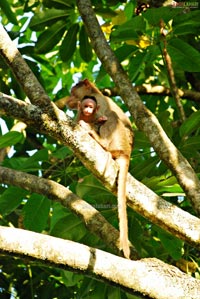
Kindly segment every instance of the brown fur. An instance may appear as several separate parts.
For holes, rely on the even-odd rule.
[[[90,135],[106,150],[111,153],[113,159],[115,159],[119,166],[118,183],[118,193],[117,191],[118,205],[119,228],[120,232],[120,248],[123,252],[125,257],[129,258],[130,252],[128,237],[128,228],[126,204],[126,182],[129,165],[130,157],[133,145],[133,133],[130,121],[128,117],[124,113],[110,98],[103,95],[96,86],[86,79],[81,81],[72,88],[70,97],[68,99],[67,103],[70,108],[74,109],[78,109],[78,102],[85,96],[95,96],[99,107],[98,115],[102,116],[103,115],[107,120],[100,123],[98,131],[91,127]],[[79,120],[81,120],[80,110],[79,112]],[[87,122],[87,118],[83,120]]]

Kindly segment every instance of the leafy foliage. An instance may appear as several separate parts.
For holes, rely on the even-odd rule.
[[[103,30],[113,50],[135,86],[139,86],[145,83],[151,86],[160,86],[169,87],[169,80],[162,55],[163,41],[160,31],[160,15],[165,23],[167,49],[172,60],[178,88],[200,92],[200,51],[199,28],[200,11],[196,9],[185,10],[181,8],[163,7],[156,8],[152,6],[139,15],[135,15],[136,1],[98,1],[92,0],[95,10],[101,22]],[[62,0],[22,1],[0,0],[0,18],[10,35],[18,44],[20,51],[37,77],[43,85],[53,101],[68,95],[72,84],[79,78],[95,79],[99,88],[113,88],[112,82],[101,66],[93,51],[84,26],[77,10],[75,0],[66,1]],[[116,203],[116,198],[99,183],[70,151],[49,137],[38,133],[32,128],[26,129],[26,136],[16,131],[10,131],[14,124],[13,120],[3,116],[0,143],[0,150],[12,147],[12,151],[2,162],[3,166],[35,174],[41,177],[50,178],[66,186],[93,205],[116,227],[118,226]],[[10,298],[9,292],[16,298],[85,298],[137,298],[116,288],[110,287],[77,274],[42,266],[35,263],[30,264],[22,260],[1,255],[0,292],[2,298]],[[96,237],[89,235],[82,222],[59,204],[39,195],[33,194],[16,187],[1,185],[0,190],[0,224],[19,227],[85,243],[94,247],[105,248],[104,244]],[[200,96],[196,102],[185,97],[181,101],[187,118],[180,126],[177,107],[172,95],[154,94],[142,94],[142,98],[147,107],[156,115],[168,135],[192,165],[196,173],[200,174],[200,152],[199,108]],[[193,213],[191,206],[174,176],[156,154],[143,133],[135,129],[135,144],[131,160],[130,172],[159,195],[165,195],[168,200]],[[166,261],[173,263],[182,258],[199,262],[197,252],[172,235],[151,224],[144,217],[128,210],[131,235],[130,238],[142,257],[155,256]],[[3,93],[14,95],[23,100],[25,96],[15,78],[4,61],[0,57],[0,88]],[[127,112],[126,107],[116,98],[117,103]],[[194,275],[198,276],[198,271],[194,270]]]

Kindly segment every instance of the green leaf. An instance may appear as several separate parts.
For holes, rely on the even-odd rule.
[[[112,206],[112,199],[114,199],[116,197],[110,193],[93,175],[89,175],[81,179],[83,180],[77,184],[76,191],[77,195],[83,198],[87,197],[86,198],[91,200],[98,204],[99,202],[99,208],[104,208],[103,202],[104,203],[106,202],[105,208],[111,208]]]
[[[79,30],[79,24],[75,23],[77,24],[73,24],[69,29],[60,47],[60,54],[62,61],[67,62],[73,55],[76,49],[77,35],[77,34]]]
[[[21,203],[24,198],[28,192],[28,191],[25,190],[17,187],[12,187],[12,186],[10,187],[0,195],[0,214],[5,215],[9,214],[17,208]]]
[[[18,22],[15,14],[12,10],[7,0],[1,0],[0,2],[0,6],[2,10],[5,14],[10,22],[16,25],[18,25]]]
[[[121,25],[117,26],[113,32],[112,30],[111,37],[111,41],[114,42],[120,42],[128,40],[133,40],[138,39],[138,37],[144,33],[146,28],[146,23],[143,17],[141,16],[137,16],[132,19]]]
[[[181,151],[186,158],[194,158],[198,159],[199,158],[200,144],[200,137],[198,136],[193,136],[185,140],[179,145]]]
[[[59,203],[57,202],[52,202],[52,206],[53,212],[51,219],[50,225],[50,229],[53,230],[54,227],[59,220],[65,217],[69,214],[69,211],[63,206]]]
[[[131,1],[127,3],[124,10],[125,14],[127,18],[127,20],[130,20],[131,19],[133,15],[133,11],[134,11],[136,7],[136,3],[131,3]]]
[[[178,185],[177,180],[174,176],[168,177],[170,178],[165,178],[165,176],[161,177],[162,176],[154,176],[152,177],[143,179],[143,183],[148,187],[158,194],[167,193],[183,193],[183,191],[179,184]]]
[[[90,61],[92,58],[92,50],[91,46],[89,42],[88,36],[86,32],[85,27],[86,26],[82,25],[80,31],[79,37],[80,45],[80,55],[85,62],[90,62]]]
[[[111,18],[115,16],[116,16],[116,12],[108,7],[104,8],[99,6],[100,7],[96,6],[95,11],[96,14],[102,16],[104,18]]]
[[[184,121],[179,130],[180,134],[180,135],[183,139],[183,137],[189,135],[197,129],[200,125],[200,111],[197,111],[193,113]]]
[[[48,52],[59,42],[63,35],[66,29],[66,22],[61,20],[54,24],[46,30],[41,34],[40,35],[37,42],[36,43],[35,49],[37,53],[41,54],[42,53],[46,53]]]
[[[48,9],[40,12],[40,13],[34,15],[31,20],[29,25],[32,30],[39,31],[43,30],[47,26],[52,25],[59,20],[59,19],[64,18],[66,24],[66,17],[73,13],[73,10],[59,10],[52,8],[53,9]]]
[[[200,72],[200,55],[199,51],[198,51],[187,43],[182,40],[178,38],[172,38],[168,43],[167,48],[168,52],[171,57],[173,63],[183,70],[185,71],[194,72]]]
[[[14,145],[22,141],[24,138],[23,134],[16,131],[11,131],[9,132],[4,135],[0,137],[0,148],[2,148]]]
[[[167,251],[174,260],[177,260],[181,258],[183,253],[183,248],[184,242],[170,234],[160,229],[158,229],[158,236],[162,244]]]
[[[33,172],[37,171],[41,169],[41,166],[39,162],[46,161],[48,160],[48,151],[47,149],[44,149],[37,151],[35,154],[28,158],[21,157],[13,158],[6,160],[3,162],[3,166],[5,166],[18,170],[29,172]]]
[[[142,70],[144,66],[143,65],[146,59],[146,51],[142,52],[139,52],[138,50],[137,55],[136,55],[130,59],[129,68],[129,76],[132,82],[134,82],[139,74]]]
[[[44,6],[47,7],[55,7],[59,9],[68,7],[72,7],[73,5],[74,3],[75,5],[75,0],[66,0],[68,1],[64,0],[43,0]]]
[[[23,209],[24,221],[24,225],[26,229],[31,230],[36,232],[40,232],[46,228],[48,218],[50,209],[50,202],[46,197],[36,194],[32,194],[30,198],[27,202]]]
[[[200,26],[199,20],[200,18],[200,11],[198,10],[193,10],[195,11],[191,11],[188,13],[178,14],[174,17],[173,22],[173,31],[177,29],[176,28],[184,26],[187,24],[193,27]]]
[[[145,30],[146,24],[143,18],[135,17],[135,18],[119,26],[113,31],[112,32],[110,38],[111,36],[111,41],[117,43],[127,41],[138,40],[139,36],[141,36]]]
[[[189,21],[182,24],[176,25],[178,26],[173,27],[173,34],[176,35],[181,35],[194,34],[198,34],[200,25],[199,22],[194,22],[193,20],[189,20]],[[199,17],[200,19],[200,16]]]
[[[170,7],[160,7],[158,8],[151,8],[146,11],[144,15],[144,17],[147,21],[148,19],[148,23],[153,26],[158,26],[159,28],[160,19],[162,18],[165,23],[167,23],[177,15],[180,14],[180,10],[179,9],[175,9]]]
[[[138,51],[138,47],[130,45],[124,44],[124,45],[120,47],[115,50],[115,54],[119,61],[121,62],[128,58],[128,57],[136,51]]]
[[[84,237],[87,233],[85,226],[79,218],[72,214],[66,213],[66,216],[65,216],[61,218],[56,222],[51,230],[51,235],[61,238],[66,239],[74,240],[78,241]]]
[[[107,298],[110,299],[122,299],[121,292],[120,288],[118,287],[114,287],[112,288],[108,288],[108,294]]]
[[[71,150],[70,150],[65,146],[64,146],[60,148],[54,152],[53,152],[52,156],[57,158],[58,159],[62,159],[62,160],[66,158],[66,156],[70,155],[72,154]]]
[[[62,269],[61,274],[62,278],[65,285],[67,287],[75,286],[78,282],[84,278],[84,276],[82,275],[78,275],[72,272],[63,270]]]
[[[140,148],[138,149],[143,148],[150,147],[150,144],[148,139],[143,132],[139,131],[135,131],[135,143],[134,148]]]
[[[155,173],[157,166],[158,162],[160,161],[159,157],[155,156],[156,157],[151,157],[147,160],[144,161],[137,165],[133,165],[132,172],[133,173],[135,173],[138,179],[142,179],[148,176],[151,176],[153,172],[154,173]]]

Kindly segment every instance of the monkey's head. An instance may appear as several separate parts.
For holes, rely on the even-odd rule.
[[[78,108],[83,115],[87,117],[89,117],[93,115],[98,111],[99,107],[97,104],[97,101],[95,97],[93,96],[86,96],[88,95],[84,96],[80,102],[78,102]]]
[[[78,102],[80,102],[83,98],[83,97],[87,95],[89,96],[93,93],[96,92],[96,88],[88,79],[84,79],[86,80],[79,81],[76,85],[72,87],[70,96],[68,98],[67,102],[67,106],[72,109],[77,109],[78,107]]]

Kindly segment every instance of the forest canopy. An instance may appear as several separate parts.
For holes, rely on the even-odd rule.
[[[0,163],[0,297],[5,298],[129,298],[181,298],[199,299],[200,289],[199,275],[200,221],[200,128],[200,22],[199,2],[115,0],[101,1],[91,0],[44,0],[40,1],[2,0],[0,6]],[[101,92],[112,99],[130,119],[134,133],[134,147],[131,155],[127,187],[127,205],[131,259],[124,259],[119,249],[119,238],[116,193],[117,166],[113,159],[107,164],[107,152],[75,122],[77,112],[66,106],[72,86],[85,78],[95,83]]]

